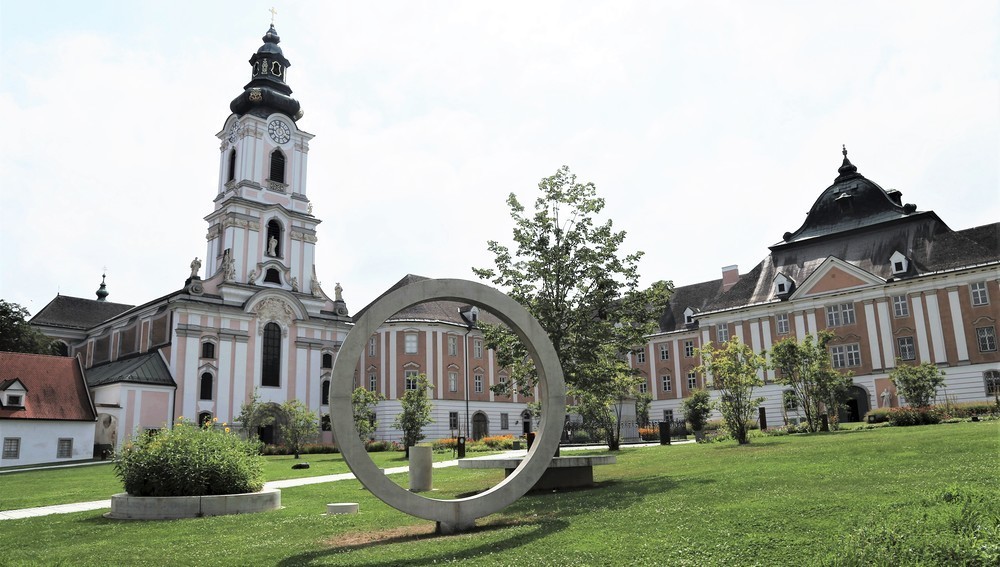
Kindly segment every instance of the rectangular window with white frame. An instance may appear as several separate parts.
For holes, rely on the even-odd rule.
[[[909,310],[907,298],[905,295],[892,296],[893,309],[894,317],[898,318],[907,317],[909,316]]]
[[[689,390],[696,389],[698,385],[697,382],[697,376],[694,371],[690,371],[687,376],[687,385]]]
[[[645,394],[648,390],[647,380],[643,377],[643,381],[639,383],[638,388],[639,393]]]
[[[861,357],[859,344],[855,343],[853,344],[831,346],[831,354],[832,366],[835,368],[844,368],[861,366]]]
[[[720,324],[716,326],[717,342],[720,343],[725,343],[729,341],[729,330],[727,324]]]
[[[474,356],[477,360],[483,358],[483,341],[480,339],[474,339]]]
[[[694,356],[694,342],[690,340],[684,342],[684,356],[689,358]]]
[[[373,373],[369,373],[368,377],[369,381],[368,385],[368,389],[371,393],[377,391],[378,377],[377,373]]]
[[[659,345],[659,355],[661,361],[665,361],[669,360],[670,355],[669,354],[670,348],[670,343],[663,343]]]
[[[646,361],[646,356],[645,349],[637,351],[636,351],[635,355],[637,364],[644,364]]]
[[[449,429],[454,430],[458,429],[458,424],[459,416],[458,412],[449,412]]]
[[[73,438],[60,438],[57,442],[57,453],[56,458],[72,458],[73,442]]]
[[[458,376],[457,372],[450,371],[448,374],[448,384],[450,392],[456,392],[457,390]]]
[[[916,358],[915,353],[915,347],[914,338],[910,336],[897,337],[897,345],[898,355],[901,360],[913,360]]]
[[[827,327],[833,327],[855,324],[855,313],[853,303],[842,303],[826,307],[827,319]]]
[[[419,371],[415,370],[407,370],[404,372],[405,378],[405,390],[409,391],[412,390],[416,390],[418,385],[418,381]]]
[[[369,339],[369,356],[372,357],[376,356],[377,350],[377,340],[374,336]]]
[[[2,456],[3,459],[19,459],[20,447],[20,438],[4,438]]]
[[[975,282],[970,285],[970,288],[972,296],[972,303],[974,306],[987,305],[989,301],[987,286],[986,282]]]
[[[458,337],[454,336],[448,336],[448,352],[449,356],[457,356],[457,345]]]
[[[418,351],[418,337],[417,333],[406,333],[404,340],[404,354],[416,354]]]
[[[982,327],[976,329],[978,346],[980,352],[990,352],[997,351],[997,344],[995,330],[994,326]]]
[[[663,421],[670,423],[674,422],[674,411],[671,409],[663,409]]]
[[[509,413],[500,413],[500,430],[509,430]]]
[[[484,379],[482,374],[474,374],[474,389],[475,393],[483,393],[483,385]]]
[[[787,313],[782,313],[775,316],[776,333],[781,335],[788,334],[790,330],[789,325],[789,318]]]
[[[672,391],[672,381],[670,375],[665,375],[661,377],[661,385],[662,391],[667,392]]]

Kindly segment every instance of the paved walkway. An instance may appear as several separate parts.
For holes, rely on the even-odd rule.
[[[111,508],[111,499],[102,500],[4,511],[0,511],[0,520],[18,519],[56,514],[63,514]],[[327,475],[280,480],[265,483],[264,489],[278,488],[276,489],[355,479],[354,473],[341,473],[339,474]],[[524,457],[528,451],[524,449],[503,452],[499,455],[491,455],[474,458]],[[603,449],[607,446],[580,446],[578,447],[561,447],[561,452]],[[433,468],[440,468],[453,467],[459,465],[457,460],[440,461],[432,464]],[[408,466],[402,466],[384,469],[386,475],[408,473]],[[644,443],[646,444],[628,445],[628,448],[660,446],[656,443]],[[673,444],[690,443],[695,441],[675,441]]]

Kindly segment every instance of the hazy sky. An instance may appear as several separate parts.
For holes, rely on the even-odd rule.
[[[277,2],[276,28],[290,66],[288,81],[306,114],[298,126],[317,136],[310,144],[308,194],[318,218],[317,272],[329,291],[339,281],[352,314],[406,274],[474,279],[470,267],[492,265],[485,241],[511,238],[506,196],[514,191],[526,205],[534,202],[538,181],[565,163],[582,179],[595,182],[618,229],[627,230],[626,250],[643,250],[642,283],[666,278],[683,285],[720,277],[720,267],[735,264],[749,272],[786,231],[795,231],[820,192],[836,178],[843,143],[862,174],[960,230],[1000,220],[1000,3],[994,1],[900,2],[729,2]],[[193,257],[205,258],[207,222],[217,190],[221,130],[231,101],[251,78],[248,61],[268,27],[272,2],[32,2],[0,0],[0,107],[5,117],[0,154],[0,297],[37,312],[58,293],[92,299],[106,265],[111,302],[140,304],[182,287]]]

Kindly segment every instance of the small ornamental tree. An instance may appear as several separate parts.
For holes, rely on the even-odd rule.
[[[652,397],[649,393],[639,393],[636,397],[635,407],[636,415],[637,427],[647,428],[650,424],[650,409]]]
[[[353,418],[355,427],[362,441],[368,440],[373,433],[377,430],[378,423],[375,419],[376,415],[375,408],[379,401],[385,400],[381,394],[370,391],[362,387],[358,387],[353,391],[352,396]]]
[[[929,407],[935,399],[937,390],[945,381],[945,373],[934,364],[929,362],[925,362],[918,365],[908,365],[897,359],[897,366],[889,375],[890,380],[911,407]]]
[[[430,416],[431,406],[428,396],[428,391],[431,387],[425,375],[421,374],[416,377],[416,388],[405,392],[401,399],[401,410],[393,422],[393,428],[402,431],[407,459],[409,455],[409,448],[425,438],[421,429],[432,421]]]
[[[694,432],[700,432],[704,429],[713,406],[710,397],[709,391],[705,389],[695,389],[682,403],[685,419],[690,425]]]
[[[255,389],[248,400],[242,404],[240,412],[236,419],[241,424],[248,439],[259,440],[258,429],[273,423],[274,418],[268,410],[266,406],[260,402],[259,392]]]
[[[296,399],[291,399],[280,406],[284,418],[279,426],[284,443],[293,454],[295,459],[299,459],[304,445],[315,437],[319,429],[317,415],[306,407],[302,402]]]
[[[260,492],[264,482],[263,466],[264,460],[259,454],[256,441],[242,438],[231,431],[225,423],[218,427],[211,421],[200,427],[181,418],[171,428],[164,428],[156,432],[139,433],[121,448],[114,463],[115,473],[121,480],[127,493],[133,496],[198,496]]]
[[[767,362],[763,355],[755,353],[750,347],[735,336],[717,350],[711,343],[697,351],[702,358],[702,365],[697,368],[699,372],[710,375],[714,386],[720,393],[718,404],[727,430],[735,437],[739,444],[749,444],[749,423],[760,404],[764,401],[764,397],[753,397],[754,389],[763,385],[763,381],[757,374],[767,368]]]
[[[821,331],[815,339],[812,335],[808,335],[800,342],[793,338],[782,340],[775,344],[771,350],[771,358],[773,366],[777,371],[776,381],[789,387],[797,407],[805,415],[809,432],[818,432],[821,427],[820,415],[824,405],[830,417],[836,418],[838,408],[852,383],[851,374],[840,372],[832,368],[830,355],[826,347],[835,336],[828,331]]]

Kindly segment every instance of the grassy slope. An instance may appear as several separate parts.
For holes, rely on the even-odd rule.
[[[672,446],[621,451],[617,465],[595,468],[600,489],[526,496],[502,513],[480,521],[487,527],[472,533],[448,537],[421,537],[432,525],[392,510],[351,481],[282,490],[283,510],[261,514],[162,522],[120,522],[105,520],[96,512],[2,522],[4,548],[20,550],[17,556],[4,554],[4,560],[20,559],[29,564],[262,564],[411,565],[472,560],[484,564],[558,565],[575,564],[656,564],[695,565],[812,564],[837,558],[863,527],[903,511],[899,525],[889,526],[901,533],[914,529],[905,518],[927,516],[927,498],[956,487],[982,491],[996,523],[1000,524],[1000,422],[883,429],[841,434],[756,439],[749,448],[726,444]],[[436,496],[450,496],[495,483],[503,472],[450,469],[435,470]],[[362,513],[354,516],[324,517],[325,502],[360,501]]]

